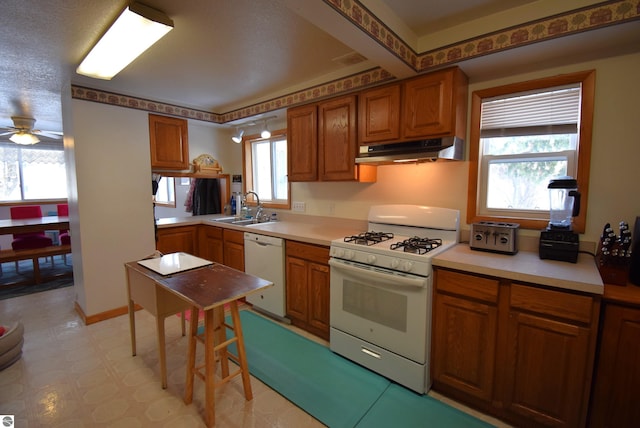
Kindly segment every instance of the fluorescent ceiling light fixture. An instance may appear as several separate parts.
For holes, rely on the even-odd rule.
[[[8,139],[17,144],[24,145],[32,145],[41,141],[34,135],[32,133],[19,131],[13,135]]]
[[[79,65],[76,72],[80,74],[99,79],[109,80],[134,60],[173,28],[173,21],[163,13],[140,3],[133,2],[127,7]]]
[[[232,140],[236,143],[240,143],[244,134],[244,130],[239,130],[232,136]]]

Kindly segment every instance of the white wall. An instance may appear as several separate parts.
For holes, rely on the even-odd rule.
[[[151,174],[147,112],[78,100],[72,100],[69,112],[65,114],[65,150],[72,152],[71,163],[68,168],[71,184],[76,183],[76,187],[70,190],[69,200],[74,271],[74,280],[78,303],[86,315],[90,316],[125,306],[127,302],[124,263],[139,259],[153,252],[155,247],[151,193]]]

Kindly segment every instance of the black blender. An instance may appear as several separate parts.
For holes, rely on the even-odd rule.
[[[574,178],[566,176],[550,180],[548,187],[550,199],[550,220],[546,229],[542,231],[539,244],[539,258],[577,263],[579,249],[579,235],[573,231],[572,218],[579,214],[580,206],[580,194],[577,189],[577,182]]]

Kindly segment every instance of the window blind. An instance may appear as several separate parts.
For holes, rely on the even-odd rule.
[[[537,135],[572,133],[577,133],[580,110],[580,85],[574,85],[547,89],[542,92],[530,92],[514,94],[510,94],[506,97],[498,97],[484,100],[482,104],[481,127],[481,138],[500,136]]]

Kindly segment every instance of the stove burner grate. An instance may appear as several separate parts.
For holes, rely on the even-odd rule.
[[[394,244],[391,244],[390,249],[393,250],[401,250],[408,253],[425,254],[430,251],[441,246],[442,244],[442,239],[422,238],[416,236]]]
[[[363,245],[373,245],[393,238],[394,237],[393,233],[389,233],[379,232],[369,231],[371,232],[364,232],[357,235],[348,236],[344,238],[344,242],[352,242],[356,244]]]

